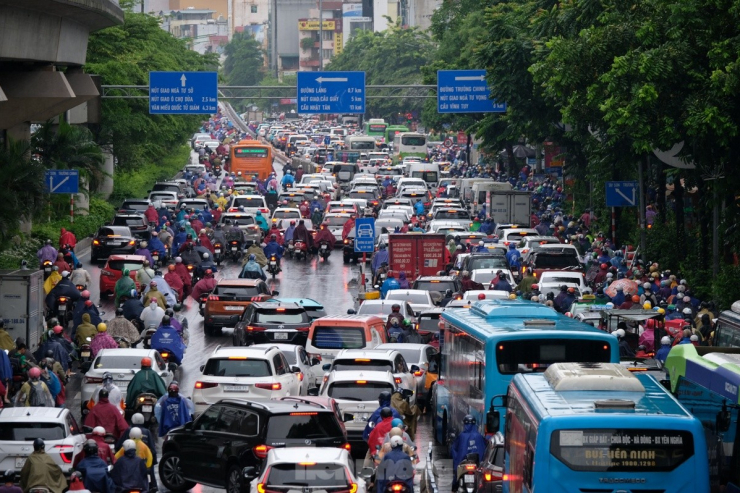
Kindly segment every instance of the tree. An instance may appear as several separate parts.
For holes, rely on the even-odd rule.
[[[9,138],[6,147],[0,147],[0,173],[3,177],[3,207],[0,207],[0,237],[4,242],[18,229],[19,221],[23,218],[29,219],[44,208],[46,193],[44,186],[44,175],[46,168],[39,159],[31,159],[31,144],[27,141],[16,141]]]
[[[260,44],[248,33],[243,32],[239,33],[235,33],[231,41],[224,48],[224,54],[226,57],[223,67],[223,72],[226,80],[229,85],[240,86],[249,86],[258,85],[264,76],[264,63],[263,56]]]

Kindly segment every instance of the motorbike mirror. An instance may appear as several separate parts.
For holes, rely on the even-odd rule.
[[[255,467],[247,466],[242,469],[242,474],[244,478],[249,479],[254,478],[256,475],[256,469]]]
[[[310,396],[318,396],[319,394],[319,389],[318,387],[308,388],[307,394]]]
[[[280,293],[277,291],[273,290],[272,293],[273,296],[278,296]]]
[[[356,311],[353,309],[348,309],[347,312],[347,314],[351,315],[356,314]]]
[[[171,363],[168,363],[168,370],[174,373],[177,369],[177,364],[173,362],[169,362]]]
[[[412,390],[408,389],[403,389],[402,393],[404,397],[405,398],[407,399],[413,396],[414,394],[414,392]]]
[[[360,477],[366,481],[370,481],[372,479],[373,473],[373,468],[369,467],[363,467],[360,473]]]
[[[89,426],[82,426],[82,431],[86,434],[91,434],[93,430],[93,428]]]
[[[200,370],[202,373],[205,367],[205,365],[201,365],[200,368]]]
[[[410,370],[412,373],[420,371],[420,367],[417,365],[411,365]]]

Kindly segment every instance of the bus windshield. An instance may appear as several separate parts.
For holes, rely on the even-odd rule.
[[[350,147],[351,150],[372,150],[376,147],[374,142],[366,141],[352,141]]]

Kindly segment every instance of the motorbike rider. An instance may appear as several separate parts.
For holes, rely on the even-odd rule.
[[[45,443],[43,439],[39,438],[35,438],[33,442],[34,453],[27,457],[20,474],[20,485],[24,492],[28,492],[33,487],[42,487],[47,489],[51,493],[63,493],[67,487],[67,482],[63,472],[53,459],[45,452]]]
[[[151,265],[149,260],[145,259],[141,268],[137,271],[136,276],[136,280],[140,286],[145,286],[150,283],[155,276],[155,271],[149,266]]]
[[[263,270],[260,266],[256,261],[256,257],[254,254],[250,254],[247,262],[242,269],[239,278],[254,279],[262,279],[264,282],[267,278]]]
[[[157,232],[153,231],[147,247],[150,253],[158,252],[159,256],[159,260],[163,262],[166,260],[167,250],[164,244],[160,239]]]
[[[160,353],[165,352],[169,353],[171,357],[170,360],[180,365],[185,351],[187,347],[183,341],[180,332],[175,329],[171,324],[171,317],[165,314],[160,325],[152,336],[150,344],[152,348],[159,351]]]
[[[27,371],[28,379],[16,394],[14,401],[14,407],[55,407],[55,402],[48,388],[44,382],[40,380],[41,376],[41,370],[34,366]]]
[[[232,224],[231,220],[227,219],[223,222],[228,226],[224,232],[224,235],[227,242],[236,241],[238,242],[239,250],[245,245],[246,241],[246,236],[244,231],[235,223]]]
[[[59,378],[53,370],[53,360],[48,361],[44,358],[38,361],[39,369],[41,370],[40,379],[47,387],[56,405],[62,405],[65,400],[65,395],[63,392],[64,389]]]
[[[280,183],[284,191],[293,186],[295,182],[295,179],[293,175],[292,176],[292,171],[288,170],[284,175]]]
[[[153,436],[152,432],[145,426],[145,417],[140,413],[136,413],[131,416],[131,426],[122,435],[116,443],[114,448],[116,452],[120,451],[124,441],[129,439],[131,432],[134,428],[138,428],[141,431],[142,435],[140,439],[148,446],[152,454],[153,464],[157,464],[156,440]]]
[[[149,290],[142,295],[142,302],[146,308],[152,301],[156,302],[158,306],[164,310],[168,304],[167,300],[162,292],[158,290],[158,286],[155,280],[151,280],[149,283]]]
[[[392,421],[394,417],[391,408],[387,407],[383,407],[380,411],[379,416],[380,419],[378,423],[374,425],[370,433],[367,441],[368,445],[368,455],[366,456],[366,460],[376,453],[382,446],[385,435],[389,433],[392,427]]]
[[[148,470],[152,467],[154,460],[154,456],[149,446],[143,439],[143,433],[140,427],[133,427],[128,431],[129,437],[126,441],[131,440],[135,442],[136,446],[136,455],[145,461],[145,464]],[[117,451],[115,455],[116,460],[120,460],[126,451],[122,448]]]
[[[401,343],[405,342],[403,331],[398,320],[399,319],[394,318],[390,320],[391,325],[387,329],[387,333],[388,341],[392,343]]]
[[[476,418],[469,414],[465,416],[463,421],[464,425],[463,431],[459,434],[453,443],[452,447],[453,469],[453,483],[452,490],[455,491],[458,486],[458,466],[464,460],[468,454],[477,453],[480,461],[483,457],[486,449],[486,440],[477,429],[476,424]]]
[[[108,394],[108,402],[119,409],[123,409],[122,393],[119,387],[114,383],[113,376],[110,372],[105,372],[103,376],[101,385],[95,388],[92,393],[90,398],[87,403],[87,408],[92,409],[99,401],[101,391],[105,390]]]
[[[289,225],[288,227],[283,234],[283,241],[285,245],[287,243],[294,240],[294,233],[296,228],[296,224],[295,220],[291,220]]]
[[[163,437],[172,429],[183,425],[191,421],[194,413],[194,406],[190,400],[179,395],[179,383],[173,380],[168,386],[167,391],[167,395],[160,398],[155,408],[155,412],[159,425],[158,433],[159,437]]]
[[[495,290],[504,291],[508,293],[512,291],[512,285],[508,282],[506,274],[503,272],[499,272],[497,276],[496,282],[491,284],[490,289]]]
[[[153,394],[158,398],[165,394],[166,388],[163,380],[152,368],[152,361],[148,356],[141,359],[141,368],[134,376],[127,386],[126,405],[126,409],[134,410],[138,396],[143,393],[149,393]]]
[[[130,276],[130,270],[124,267],[121,278],[117,280],[114,288],[115,298],[114,302],[115,306],[119,305],[121,297],[130,295],[131,291],[136,289],[136,285],[134,281]]]
[[[371,415],[367,420],[367,424],[363,432],[363,440],[368,442],[371,433],[374,428],[381,420],[380,415],[382,408],[389,408],[394,418],[402,419],[402,417],[396,410],[391,407],[391,392],[387,391],[384,391],[380,393],[378,398],[379,406]]]
[[[140,321],[140,316],[144,309],[144,307],[139,298],[136,290],[132,289],[128,295],[121,298],[122,302],[121,307],[123,311],[124,318],[131,322]]]
[[[270,237],[275,236],[278,244],[282,246],[284,245],[284,239],[282,234],[278,226],[277,221],[273,220],[271,227],[266,236],[266,237]]]
[[[182,257],[175,257],[175,271],[183,282],[183,299],[189,295],[192,288],[192,277],[186,266],[183,262]]]
[[[196,275],[200,278],[202,278],[206,270],[210,270],[214,273],[219,272],[216,263],[212,261],[212,256],[208,253],[203,253],[202,259],[197,265],[195,269]]]
[[[66,297],[75,304],[79,300],[81,296],[75,285],[69,280],[70,272],[66,270],[61,272],[61,279],[47,295],[45,301],[47,308],[53,313],[57,313],[58,308],[57,303],[57,298],[62,297]]]
[[[213,272],[209,269],[207,269],[204,276],[193,288],[191,295],[191,297],[197,301],[199,301],[201,296],[206,293],[210,292],[214,290],[217,284],[217,282],[213,275]]]
[[[252,243],[246,251],[245,256],[244,263],[246,263],[249,256],[254,254],[255,260],[263,269],[267,266],[268,261],[261,246],[257,243]]]
[[[386,295],[389,291],[394,290],[400,289],[400,285],[396,279],[393,270],[388,270],[386,279],[383,282],[380,288],[381,298],[385,299]]]
[[[72,268],[69,263],[65,260],[63,252],[58,252],[56,261],[52,264],[57,267],[59,272],[68,271],[66,272],[71,272]]]
[[[298,225],[295,230],[293,238],[294,242],[299,241],[303,241],[310,252],[313,245],[313,240],[312,236],[306,227],[304,219],[300,219]]]
[[[69,369],[69,364],[71,349],[68,342],[62,337],[63,327],[59,325],[55,325],[52,330],[52,335],[48,337],[46,341],[40,345],[34,356],[38,360],[39,360],[46,356],[50,351],[54,360],[56,360],[61,366],[66,373]]]
[[[109,349],[115,349],[119,347],[118,343],[113,338],[107,331],[107,324],[101,322],[97,327],[98,332],[93,338],[91,342],[91,351],[93,359],[97,355],[100,350],[108,348]]]
[[[213,254],[214,252],[214,248],[208,236],[205,228],[200,230],[200,232],[198,237],[199,245],[207,249]]]
[[[142,493],[149,493],[149,487],[148,474],[145,460],[137,457],[137,445],[135,441],[130,439],[123,442],[122,450],[124,451],[123,456],[118,459],[113,467],[111,476],[117,488],[117,491],[138,491]]]
[[[409,405],[408,399],[404,394],[404,388],[399,386],[399,387],[395,389],[391,397],[391,407],[399,412],[402,416],[403,421],[406,426],[406,431],[413,441],[415,439],[415,435],[417,423],[417,418],[420,413],[416,405]]]
[[[398,436],[393,436],[390,440],[391,451],[385,454],[376,471],[376,491],[379,493],[384,493],[390,482],[403,482],[410,493],[414,491],[413,479],[414,475],[414,465],[411,458],[404,450],[404,443],[402,438]]]
[[[110,433],[118,439],[128,426],[121,413],[120,405],[115,405],[109,401],[109,392],[106,388],[99,389],[97,402],[92,408],[85,419],[85,424],[90,427],[101,426],[109,433]]]
[[[184,285],[180,275],[176,272],[176,268],[175,264],[170,263],[167,267],[167,272],[163,277],[172,290],[174,290],[177,295],[177,299],[180,300],[184,299]]]
[[[84,313],[82,316],[82,323],[78,327],[76,333],[75,341],[78,347],[89,343],[87,339],[89,338],[91,340],[97,333],[97,327],[91,323],[91,317],[89,313]]]
[[[277,264],[279,272],[281,270],[280,266],[282,257],[284,252],[284,248],[278,243],[276,235],[272,235],[268,244],[264,247],[263,251],[268,261],[272,256],[276,257]]]
[[[562,285],[561,287],[561,291],[558,295],[554,300],[554,306],[557,311],[563,314],[569,312],[572,305],[575,301],[575,288]]]
[[[392,310],[391,314],[389,314],[386,323],[386,330],[390,328],[393,320],[397,320],[399,326],[404,319],[404,315],[400,313],[400,304],[394,303],[391,308]]]
[[[151,326],[157,327],[160,323],[165,314],[164,309],[161,308],[156,301],[156,298],[149,298],[150,304],[142,311],[139,317],[145,329]]]
[[[43,247],[37,251],[37,257],[41,266],[46,261],[53,263],[56,261],[58,253],[56,249],[52,245],[52,241],[49,239],[47,239]]]
[[[80,285],[86,288],[92,283],[91,278],[89,272],[85,270],[81,263],[74,268],[74,269],[70,275],[70,280],[72,284],[76,286]]]
[[[329,225],[328,222],[324,222],[320,227],[319,231],[314,239],[314,240],[319,247],[323,243],[327,244],[330,252],[333,248],[336,240],[333,234],[329,229]]]
[[[83,452],[85,456],[74,468],[82,473],[84,486],[91,491],[103,493],[115,493],[115,486],[108,472],[108,465],[99,455],[99,448],[98,444],[95,440],[89,439],[83,444]],[[103,445],[109,448],[107,444]]]
[[[149,263],[149,265],[154,266],[154,261],[151,255],[150,249],[148,247],[148,243],[146,240],[142,240],[139,242],[138,249],[133,254],[136,255],[144,256]]]

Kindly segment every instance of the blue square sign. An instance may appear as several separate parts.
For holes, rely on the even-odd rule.
[[[297,110],[299,114],[365,114],[365,72],[297,72]]]
[[[373,253],[375,245],[375,218],[358,218],[355,223],[355,234],[354,251],[360,253]]]
[[[218,85],[217,72],[149,72],[149,108],[150,114],[214,114],[218,112]]]
[[[438,113],[505,113],[507,108],[506,103],[500,103],[490,98],[490,90],[487,83],[485,70],[439,70],[437,74],[437,93]]]

